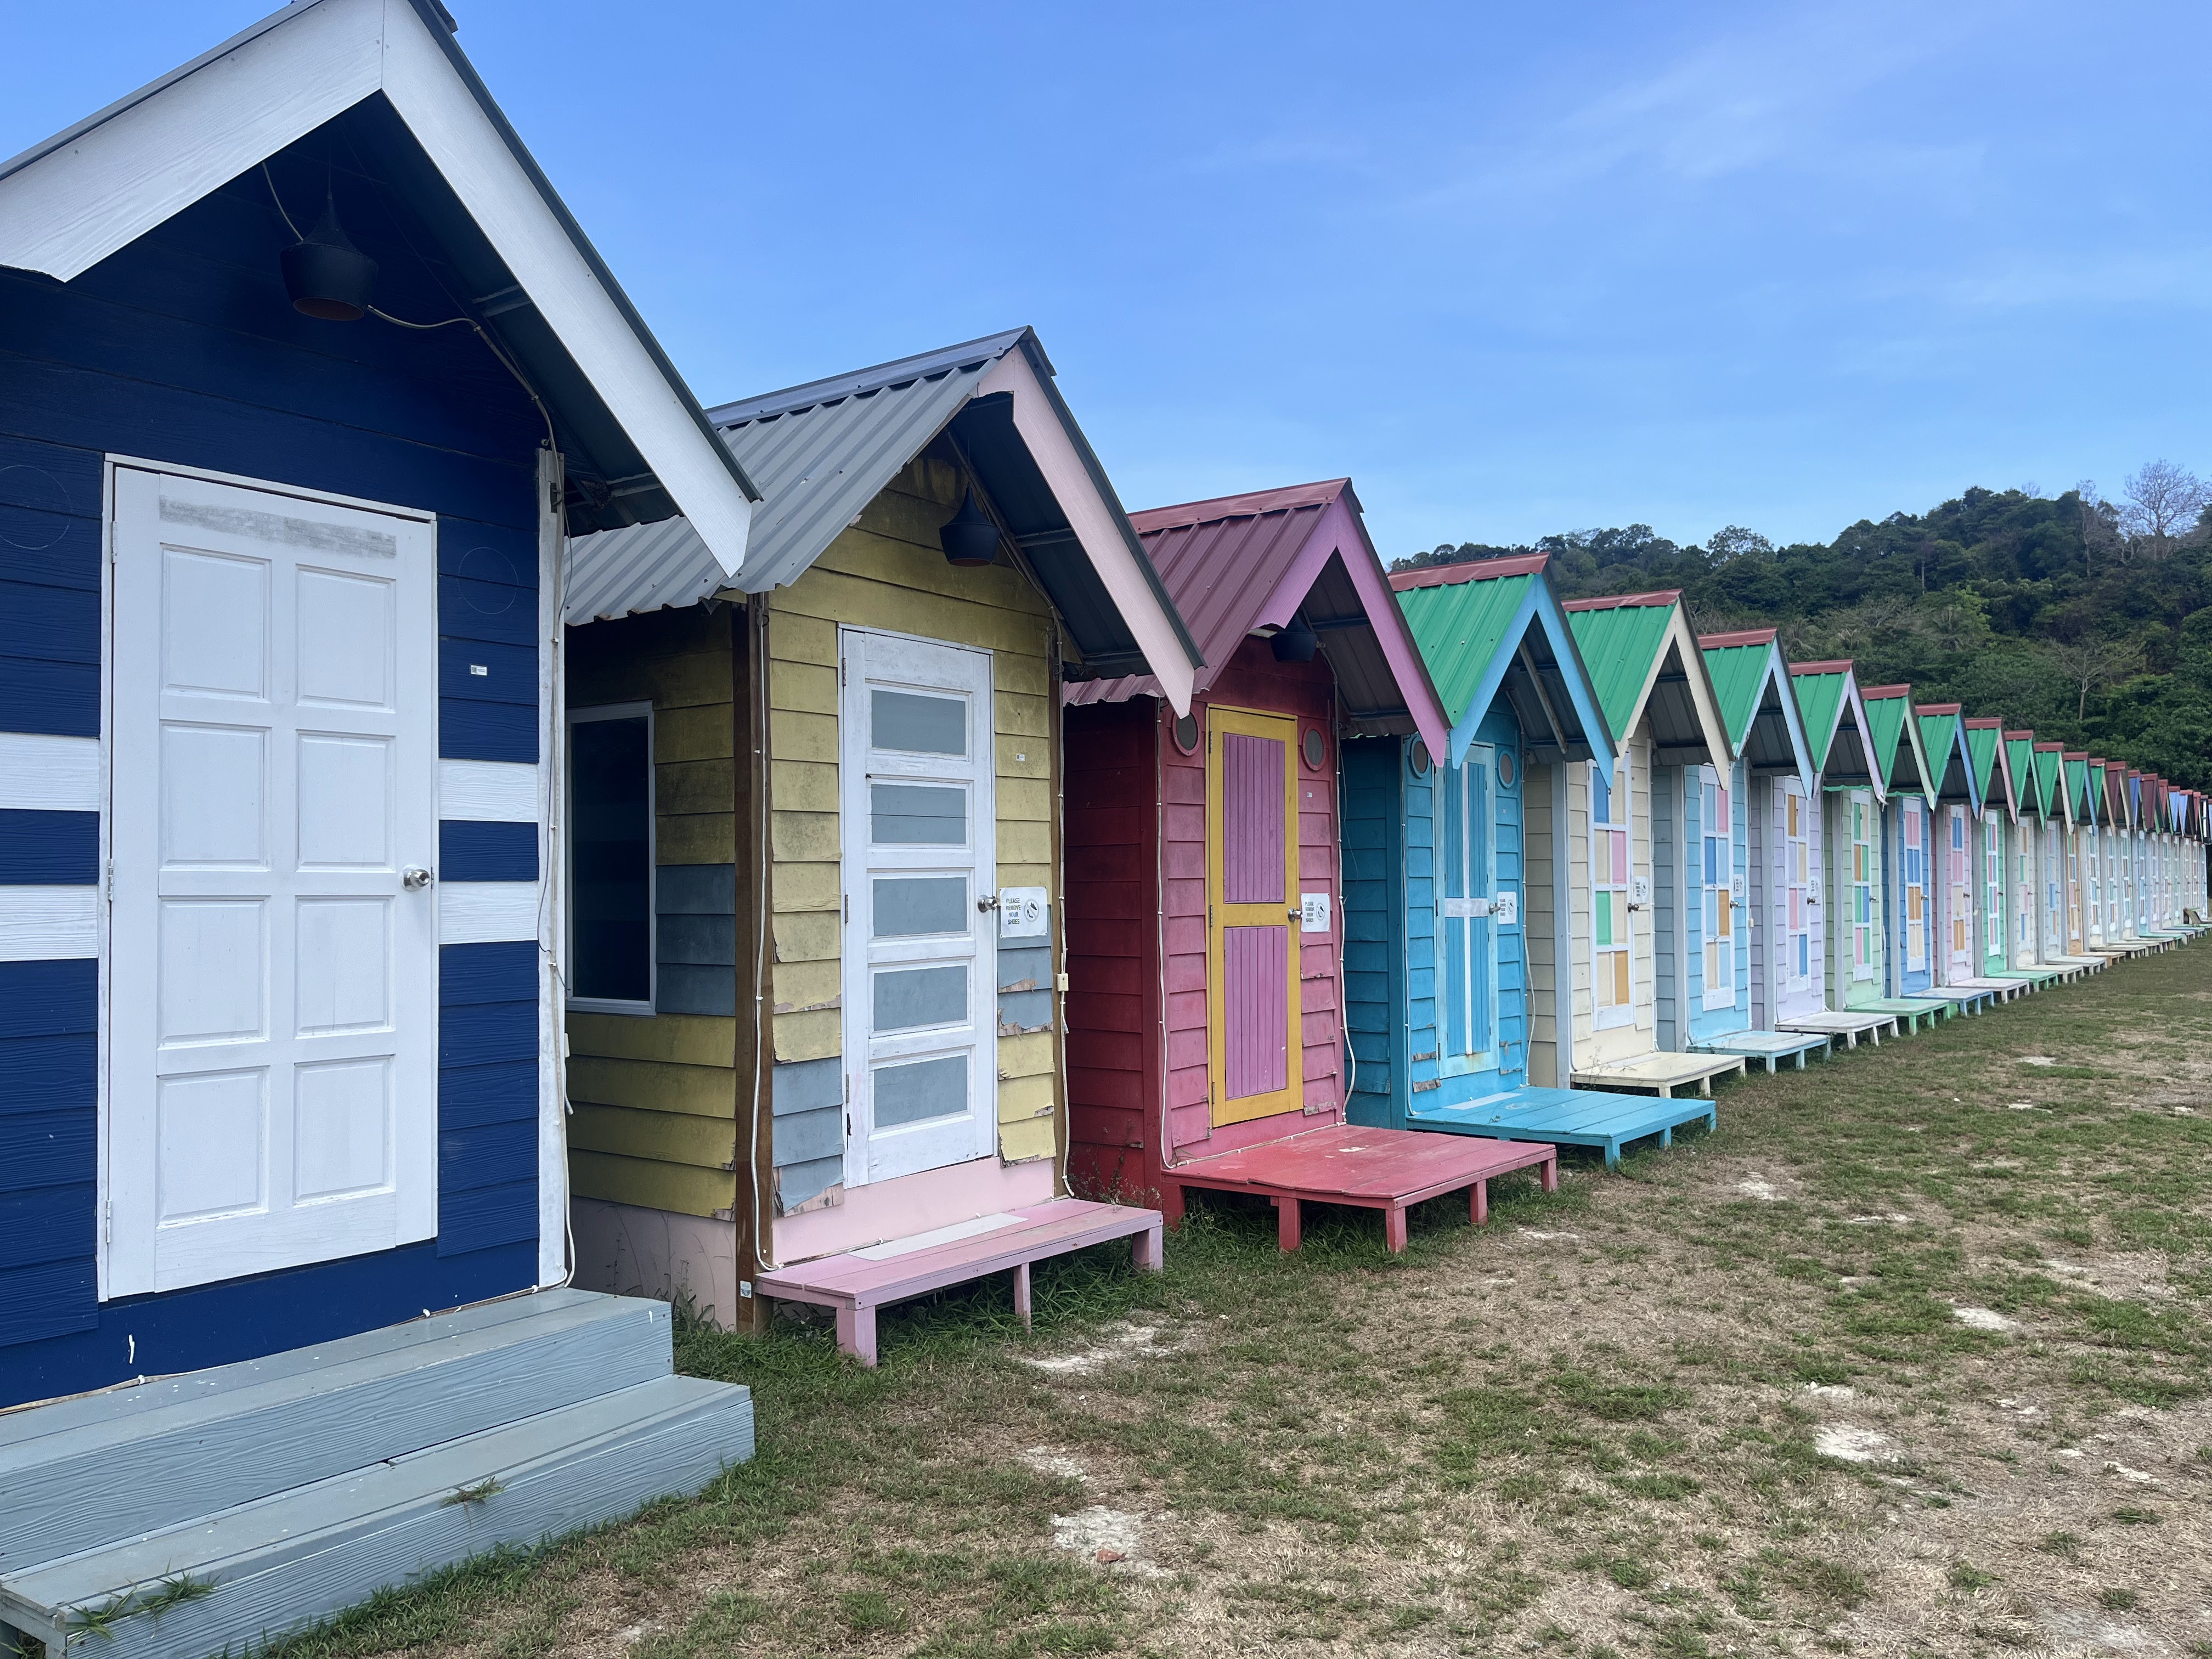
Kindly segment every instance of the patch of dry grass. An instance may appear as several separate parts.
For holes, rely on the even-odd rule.
[[[1719,1133],[1631,1158],[1616,1175],[1580,1164],[1552,1199],[1516,1185],[1480,1232],[1448,1200],[1418,1213],[1407,1255],[1388,1259],[1371,1215],[1317,1215],[1297,1256],[1279,1257],[1267,1214],[1224,1201],[1171,1237],[1165,1279],[1138,1280],[1113,1252],[1038,1271],[1039,1334],[1025,1346],[1000,1283],[888,1316],[878,1373],[840,1363],[820,1328],[794,1324],[764,1342],[686,1331],[684,1365],[754,1386],[762,1455],[705,1495],[535,1556],[479,1565],[357,1614],[296,1655],[532,1656],[1240,1654],[1787,1654],[2212,1653],[2202,1565],[2212,1557],[2212,946],[2136,963],[1911,1040],[1723,1090]],[[1022,1358],[1090,1347],[1112,1321],[1156,1328],[1095,1370],[1039,1370]]]

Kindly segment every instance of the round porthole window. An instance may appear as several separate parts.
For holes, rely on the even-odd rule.
[[[1431,768],[1431,757],[1424,739],[1417,738],[1411,749],[1409,759],[1410,768],[1414,776],[1425,776]]]
[[[1180,751],[1187,755],[1195,752],[1198,747],[1200,736],[1198,721],[1194,714],[1185,714],[1176,719],[1173,730],[1174,740]]]
[[[1517,779],[1517,767],[1513,751],[1500,750],[1497,761],[1497,773],[1501,787],[1508,789],[1513,787]]]
[[[1317,728],[1308,728],[1303,740],[1304,759],[1308,769],[1317,771],[1321,769],[1325,757],[1325,746],[1323,738]]]

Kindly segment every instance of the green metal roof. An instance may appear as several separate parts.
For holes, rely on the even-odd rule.
[[[1759,704],[1764,681],[1774,649],[1771,642],[1700,648],[1713,686],[1723,721],[1732,747],[1741,753]]]
[[[1941,795],[1955,754],[1960,750],[1961,715],[1957,710],[1937,714],[1922,714],[1916,708],[1915,714],[1931,784],[1936,795]],[[1962,776],[1967,783],[1969,794],[1978,796],[1979,792],[1962,763]]]
[[[1840,721],[1840,710],[1850,676],[1846,672],[1792,674],[1792,682],[1806,725],[1815,771],[1826,771],[1829,750]]]
[[[1886,695],[1875,696],[1862,689],[1861,696],[1865,708],[1879,775],[1888,792],[1897,793],[1900,787],[1920,793],[1931,805],[1935,799],[1935,784],[1929,779],[1929,764],[1917,720],[1913,719],[1909,686],[1886,689]]]
[[[1999,727],[1967,726],[1963,730],[1978,793],[1985,808],[1990,802],[1993,784],[2000,786],[2007,811],[2016,812],[2018,804],[2012,797],[2008,784],[2008,769],[1999,766],[2004,746]]]
[[[2107,763],[2093,760],[2088,765],[2090,788],[2098,821],[2111,823],[2110,797],[2106,778]]]
[[[1487,677],[1538,576],[1533,573],[1401,590],[1397,599],[1454,728],[1466,717],[1470,702]]]
[[[2034,756],[2039,797],[2039,810],[2045,819],[2070,816],[2066,800],[2059,794],[2057,786],[2063,771],[2063,763],[2059,750],[2038,749]]]
[[[2025,738],[2005,737],[2004,745],[2013,779],[2018,811],[2024,813],[2033,811],[2039,816],[2044,811],[2033,751],[2033,739],[2032,734]]]
[[[1606,723],[1623,743],[1632,732],[1639,703],[1666,640],[1678,603],[1671,601],[1663,604],[1614,605],[1599,609],[1568,611],[1568,622],[1591,678]]]
[[[2094,823],[2094,807],[2088,794],[2087,767],[2086,761],[2066,757],[2063,762],[2066,797],[2069,810],[2077,823]]]

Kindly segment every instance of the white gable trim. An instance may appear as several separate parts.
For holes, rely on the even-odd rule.
[[[1129,547],[1022,349],[1009,349],[984,376],[974,393],[979,398],[1006,391],[1012,394],[1014,424],[1121,616],[1129,628],[1162,691],[1178,715],[1188,713],[1194,684],[1194,671],[1182,638]]]
[[[385,94],[720,565],[733,576],[743,561],[751,507],[713,440],[691,413],[686,392],[672,383],[409,0],[309,0],[248,33],[0,179],[0,263],[70,281],[217,187],[380,89]]]

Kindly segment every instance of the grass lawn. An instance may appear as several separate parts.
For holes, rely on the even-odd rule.
[[[763,1341],[687,1328],[679,1363],[756,1389],[761,1452],[705,1495],[530,1557],[482,1564],[367,1608],[290,1655],[634,1655],[1543,1654],[1563,1655],[2212,1653],[2212,945],[2198,945],[1808,1069],[1725,1085],[1717,1133],[1630,1158],[1616,1174],[1575,1160],[1554,1197],[1510,1186],[1480,1231],[1455,1199],[1417,1212],[1407,1255],[1389,1260],[1373,1214],[1310,1211],[1304,1250],[1279,1256],[1271,1212],[1224,1200],[1170,1237],[1165,1276],[1138,1280],[1119,1248],[1038,1270],[1036,1336],[1023,1340],[1004,1279],[885,1315],[878,1372],[842,1363],[823,1327],[794,1322]]]

